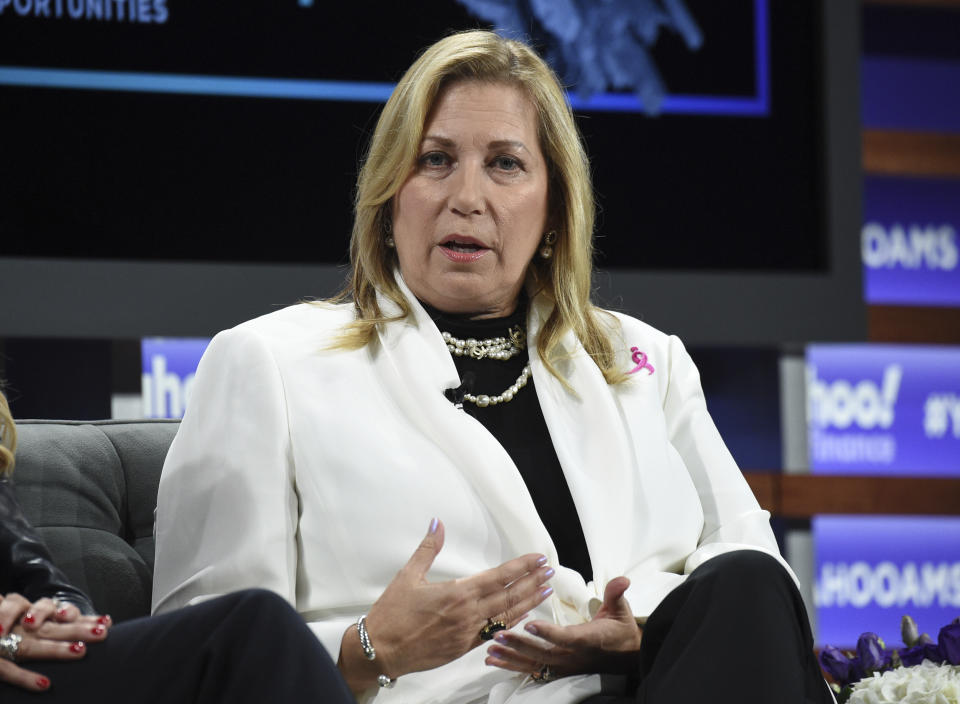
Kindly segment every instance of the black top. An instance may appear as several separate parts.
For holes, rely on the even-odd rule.
[[[66,576],[53,564],[51,556],[39,536],[23,514],[16,500],[10,480],[0,479],[0,596],[16,591],[32,602],[45,597],[71,603],[77,606],[82,613],[93,614],[94,609],[88,597],[70,584]]]
[[[592,578],[592,568],[580,521],[540,407],[533,381],[532,377],[510,402],[482,408],[464,400],[463,410],[480,422],[505,448],[520,472],[540,517],[554,542],[561,565],[577,570],[588,583]],[[516,382],[528,360],[527,349],[509,360],[477,359],[467,356],[452,356],[462,381],[469,378],[468,372],[473,375],[472,387],[466,393],[497,396]],[[460,339],[508,337],[507,329],[517,324],[526,331],[527,302],[523,299],[513,314],[503,318],[472,320],[467,316],[445,313],[421,302],[440,330]]]

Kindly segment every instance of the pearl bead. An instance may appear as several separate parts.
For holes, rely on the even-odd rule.
[[[490,397],[484,394],[479,396],[476,401],[476,405],[480,407],[486,407],[490,405]]]

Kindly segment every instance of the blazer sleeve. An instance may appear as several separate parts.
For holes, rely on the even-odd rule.
[[[242,326],[216,335],[200,363],[184,418],[166,459],[160,480],[156,521],[156,549],[152,612],[162,613],[240,589],[265,587],[297,605],[298,548],[297,536],[299,508],[283,379],[272,351],[257,332]],[[347,621],[333,620],[308,624],[336,659]]]
[[[703,511],[704,523],[697,549],[685,560],[684,574],[688,574],[712,557],[730,551],[742,549],[756,549],[776,557],[796,582],[796,577],[780,554],[769,520],[769,513],[761,509],[743,475],[723,441],[708,412],[697,368],[679,339],[671,335],[669,342],[671,364],[668,385],[663,404],[669,440],[680,455],[696,488]]]

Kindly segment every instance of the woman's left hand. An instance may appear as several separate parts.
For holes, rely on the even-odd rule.
[[[486,664],[517,672],[533,674],[541,672],[546,665],[554,676],[593,673],[608,673],[631,674],[636,673],[642,633],[623,594],[630,584],[626,577],[619,577],[607,583],[603,604],[591,622],[565,627],[543,621],[534,621],[527,624],[524,629],[537,639],[503,630],[495,635],[495,643],[489,647]]]

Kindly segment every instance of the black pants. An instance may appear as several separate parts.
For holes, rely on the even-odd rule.
[[[759,551],[745,550],[719,555],[700,566],[653,611],[643,631],[636,695],[627,697],[595,696],[583,704],[685,704],[722,703],[833,704],[813,651],[812,637],[802,599],[789,575],[775,559]]]
[[[48,702],[81,703],[228,703],[275,704],[309,702],[353,703],[353,698],[331,658],[301,618],[282,598],[266,590],[247,590],[155,617],[132,620],[113,626],[105,642],[89,645],[87,655],[80,661],[27,661],[22,666],[45,674],[53,683],[46,693],[34,694],[0,682],[0,701],[7,704]]]

